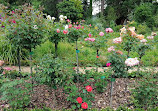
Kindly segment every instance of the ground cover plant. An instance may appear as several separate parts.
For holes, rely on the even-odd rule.
[[[158,73],[155,67],[158,66],[158,49],[157,45],[158,37],[158,32],[154,32],[146,33],[148,28],[142,29],[138,29],[146,26],[141,24],[137,25],[135,21],[129,21],[125,24],[120,26],[115,26],[115,22],[105,23],[109,27],[104,27],[102,24],[88,23],[92,21],[79,20],[75,20],[81,17],[79,13],[75,19],[74,16],[67,16],[70,14],[59,15],[58,18],[44,13],[42,7],[36,9],[30,4],[25,4],[14,10],[9,9],[3,5],[1,5],[0,17],[1,21],[0,26],[1,27],[0,31],[0,53],[1,51],[0,60],[0,109],[5,110],[76,110],[114,110],[118,111],[125,110],[136,110],[140,111],[147,110],[157,110],[158,104],[158,99],[157,95],[158,91]],[[22,62],[25,61],[25,65],[29,67],[30,72],[22,72]],[[7,66],[9,65],[17,65],[20,70],[16,70],[16,66]],[[63,4],[59,4],[60,9]],[[77,3],[72,0],[71,3]],[[134,13],[138,13],[139,9]],[[64,2],[69,3],[69,1],[64,1]]]

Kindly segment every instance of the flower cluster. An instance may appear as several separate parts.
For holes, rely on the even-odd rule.
[[[81,106],[83,109],[87,109],[88,107],[88,105],[85,101],[84,103],[81,97],[79,97],[76,99],[79,104],[81,104]],[[92,87],[90,86],[86,86],[86,90],[89,92],[91,92],[92,91]],[[82,102],[83,102],[83,103],[82,104]]]
[[[154,39],[154,36],[149,36],[146,38],[150,39]]]
[[[89,41],[94,42],[95,40],[95,38],[85,38],[85,41]]]
[[[115,51],[115,50],[114,46],[112,46],[108,48],[108,52]]]
[[[107,63],[106,66],[109,67],[110,67],[111,63]]]
[[[52,17],[49,15],[48,14],[47,19],[52,20],[54,21],[55,19],[55,17]]]
[[[122,42],[122,38],[120,37],[113,39],[113,43],[121,43]]]
[[[140,34],[141,35],[137,35],[136,37],[141,40],[144,39],[144,35]]]
[[[129,58],[125,60],[125,63],[126,65],[131,67],[139,64],[139,60],[136,58]]]
[[[68,18],[67,17],[67,16],[60,15],[59,17],[60,21],[62,21]]]

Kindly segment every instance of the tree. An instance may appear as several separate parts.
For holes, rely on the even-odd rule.
[[[82,12],[83,14],[83,9],[82,2],[79,0],[68,0],[70,1],[65,0],[64,1],[57,4],[57,8],[59,9],[59,13],[66,16],[73,21],[75,21],[81,19],[83,16]]]

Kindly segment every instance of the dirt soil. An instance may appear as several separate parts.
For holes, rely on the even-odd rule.
[[[36,107],[41,108],[44,106],[49,107],[52,109],[58,109],[56,110],[63,109],[69,109],[71,104],[66,100],[66,96],[68,95],[63,94],[63,90],[61,89],[55,90],[51,90],[45,85],[37,85],[39,86],[35,86],[33,90],[36,92],[32,95],[31,105],[30,107],[38,106]],[[128,105],[130,104],[130,96],[131,94],[129,90],[130,88],[130,84],[135,82],[135,80],[133,79],[117,78],[114,84],[113,96],[112,107],[113,108],[115,109],[119,107],[119,106]],[[96,108],[100,109],[103,108],[110,107],[110,92],[111,86],[110,82],[109,82],[104,93],[98,94],[97,91],[96,93],[94,88],[93,92],[95,95],[95,100],[92,104],[92,108]],[[5,107],[9,107],[9,105],[8,103],[4,101],[0,101],[0,111]],[[127,82],[128,84],[127,90],[125,90],[126,84]],[[55,100],[54,96],[55,94],[57,95]],[[132,107],[133,106],[129,107],[132,108]]]

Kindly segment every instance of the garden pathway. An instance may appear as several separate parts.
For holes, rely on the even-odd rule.
[[[145,67],[143,68],[139,69],[142,71],[151,71],[158,72],[158,67]],[[79,72],[85,73],[85,69],[86,70],[96,69],[96,67],[86,67],[86,69],[83,68],[85,67],[79,67]],[[26,66],[25,68],[25,66],[21,66],[21,68],[22,72],[26,72],[30,73],[30,67]],[[99,67],[98,70],[100,72],[104,72],[104,70],[110,69],[107,67]],[[6,66],[3,68],[8,67],[9,67],[13,69],[14,70],[18,71],[19,70],[18,66]],[[133,71],[137,71],[137,68],[132,68],[134,69],[130,69],[129,72],[130,73]],[[34,68],[33,71],[34,72],[35,72]],[[76,70],[76,67],[75,68]]]

